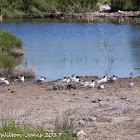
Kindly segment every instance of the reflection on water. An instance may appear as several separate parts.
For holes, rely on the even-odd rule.
[[[22,39],[24,43],[24,47],[26,48],[26,54],[22,63],[24,64],[26,60],[28,65],[32,66],[36,71],[38,76],[44,75],[44,76],[48,77],[48,80],[52,80],[64,77],[65,76],[70,76],[74,73],[77,75],[96,75],[101,77],[106,74],[110,76],[114,74],[121,77],[129,77],[130,72],[133,72],[136,76],[140,75],[140,71],[133,68],[140,67],[140,24],[132,24],[132,18],[130,24],[114,24],[109,21],[109,19],[107,23],[102,23],[106,19],[102,19],[103,21],[88,24],[86,23],[80,23],[73,21],[63,21],[47,19],[35,19],[33,20],[29,20],[7,21],[3,21],[0,25],[0,30],[7,30],[13,33],[18,37]],[[114,60],[111,66],[109,62],[109,54],[106,48],[105,49],[104,40],[110,48],[112,52]]]

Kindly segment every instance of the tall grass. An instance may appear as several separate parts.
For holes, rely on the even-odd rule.
[[[16,36],[7,31],[0,31],[0,47],[1,51],[8,51],[10,49],[15,47],[20,48],[22,47],[23,43],[21,40],[16,38]]]
[[[56,131],[53,132],[47,131],[42,127],[44,126],[40,127],[36,127],[30,128],[29,125],[21,126],[18,124],[16,124],[14,120],[10,119],[2,119],[2,125],[0,127],[0,140],[39,140],[37,139],[46,140],[73,140],[77,139],[75,138],[70,134],[66,132]],[[7,137],[10,133],[10,136],[11,136],[13,135],[11,134],[15,134],[15,138],[14,135],[13,136],[13,137]],[[4,134],[8,134],[5,136],[4,138]],[[30,133],[30,137],[29,135]]]

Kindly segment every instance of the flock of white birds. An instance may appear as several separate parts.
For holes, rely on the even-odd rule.
[[[80,80],[79,76],[77,76],[74,74],[70,77],[65,77],[61,80],[58,82],[67,83],[74,82],[79,83],[83,86],[81,87],[89,88],[93,88],[95,87],[95,83],[100,84],[100,86],[98,86],[98,89],[103,89],[105,88],[103,84],[103,83],[110,82],[115,82],[117,80],[117,76],[113,75],[112,77],[108,79],[107,76],[105,76],[101,79],[97,81],[92,80],[91,82]],[[10,84],[10,83],[6,78],[2,77],[0,77],[0,85],[9,86]],[[32,82],[35,83],[41,83],[45,81],[46,77],[44,77],[42,76],[41,78],[34,81]],[[25,80],[24,76],[23,76],[19,77],[20,78],[14,80],[14,82],[24,82]],[[134,84],[133,83],[131,79],[128,84],[128,87],[133,87]]]
[[[100,86],[98,86],[98,89],[104,89],[105,88],[103,84],[103,83],[110,82],[111,83],[116,81],[117,80],[117,76],[113,75],[112,77],[108,79],[107,76],[105,76],[101,79],[97,81],[93,80],[91,82],[85,81],[79,79],[79,76],[75,76],[75,74],[74,74],[70,77],[65,77],[61,80],[59,82],[69,83],[72,82],[76,82],[81,84],[83,86],[81,87],[90,88],[94,88],[95,87],[95,83],[100,84]],[[134,83],[133,85],[132,80],[130,80],[128,84],[128,87],[133,87]]]
[[[6,79],[8,78],[0,77],[0,85],[9,86],[10,84],[10,82]],[[19,77],[19,78],[14,80],[14,82],[24,82],[25,81],[25,77],[23,76]],[[35,83],[41,83],[47,78],[42,76],[41,78],[34,81],[32,82]]]

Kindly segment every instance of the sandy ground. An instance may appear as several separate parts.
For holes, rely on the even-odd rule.
[[[80,88],[74,89],[64,90],[66,89],[58,90],[50,90],[53,82],[46,83],[40,84],[35,84],[25,79],[25,83],[16,83],[12,82],[10,85],[5,87],[1,86],[0,89],[0,117],[7,118],[14,118],[18,123],[25,124],[36,125],[40,125],[44,124],[44,127],[48,129],[48,128],[53,129],[57,121],[63,120],[65,115],[68,114],[70,119],[74,119],[75,123],[75,131],[82,130],[86,133],[86,136],[79,139],[96,140],[140,140],[140,77],[132,79],[134,83],[134,87],[130,88],[128,86],[129,78],[120,78],[114,83],[105,83],[105,89],[99,91],[96,87],[91,89]],[[82,79],[89,81],[93,79],[98,79],[97,77],[93,77],[83,77]],[[88,121],[87,118],[90,118],[97,115],[97,119],[94,121]]]

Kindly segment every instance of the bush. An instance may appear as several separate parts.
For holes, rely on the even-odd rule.
[[[36,17],[41,17],[41,13],[37,8],[33,7],[31,7],[30,11],[31,9],[31,16]]]
[[[127,11],[132,10],[140,10],[140,1],[138,0],[111,0],[111,8],[113,11],[122,10],[129,10]]]
[[[16,65],[14,61],[14,57],[10,56],[9,56],[7,52],[0,52],[0,69],[1,67],[5,68],[9,68],[10,69],[15,67]]]
[[[22,11],[17,10],[13,10],[13,17],[16,18],[22,18],[24,14]]]
[[[1,13],[2,13],[4,17],[9,18],[13,18],[14,17],[12,12],[7,9],[3,8],[2,7]]]
[[[7,31],[2,31],[4,32],[0,32],[0,47],[1,51],[8,51],[10,49],[15,47],[20,48],[22,47],[23,43],[21,40],[16,38],[16,36]]]

